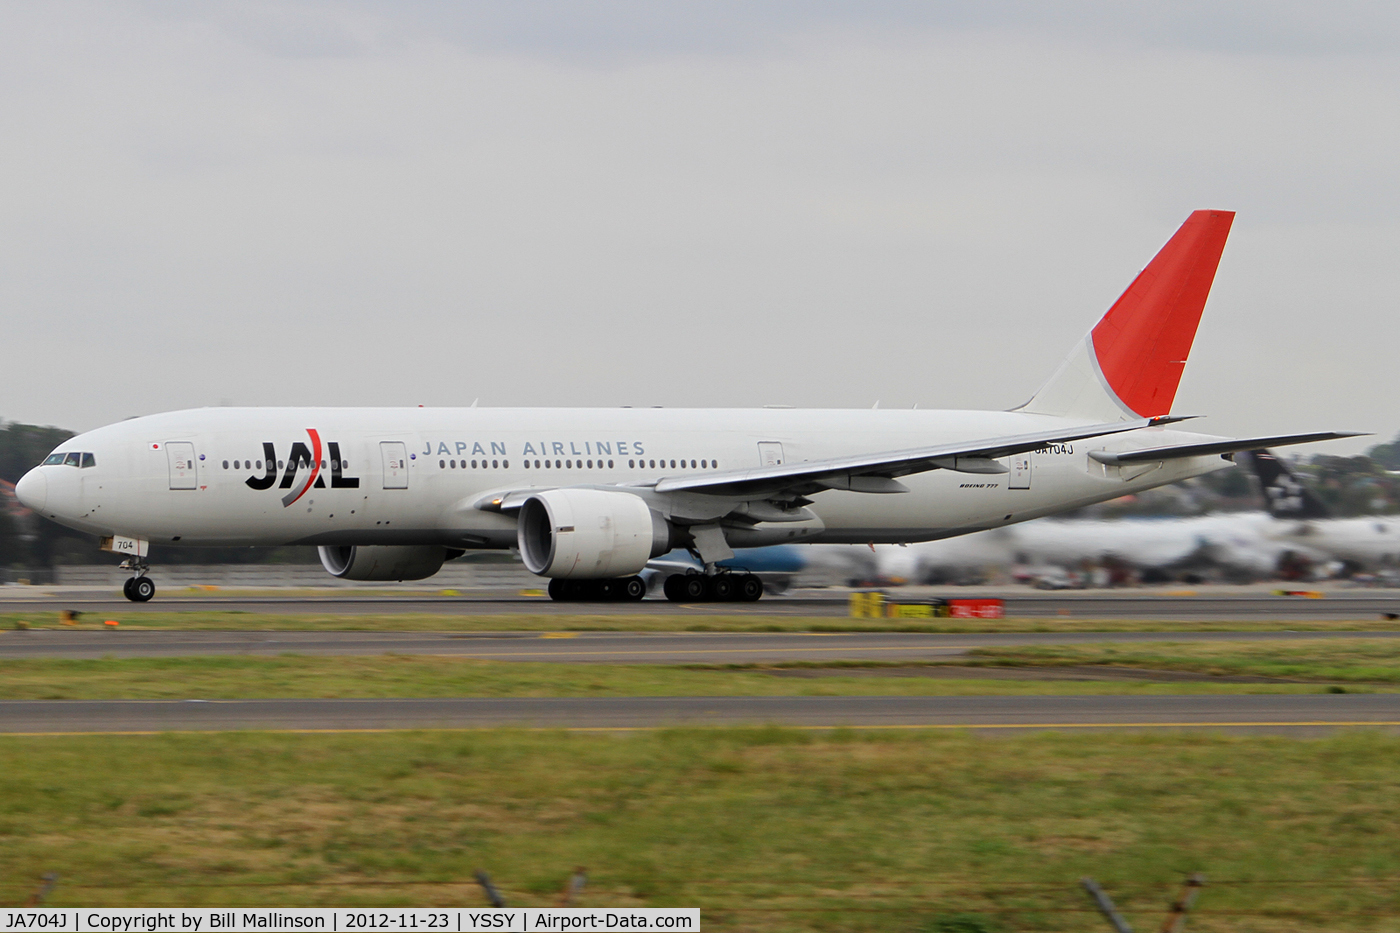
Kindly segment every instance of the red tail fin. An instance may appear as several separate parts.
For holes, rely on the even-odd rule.
[[[1234,216],[1232,211],[1195,211],[1091,331],[1092,348],[1101,374],[1121,402],[1140,416],[1150,417],[1169,413]]]
[[[1107,421],[1164,415],[1170,411],[1235,213],[1224,211],[1195,211],[1040,390],[1021,410],[1040,413]]]

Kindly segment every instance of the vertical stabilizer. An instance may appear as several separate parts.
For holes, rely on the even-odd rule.
[[[1237,454],[1236,459],[1254,472],[1260,483],[1265,499],[1266,509],[1274,518],[1298,520],[1330,518],[1331,514],[1327,506],[1293,474],[1288,465],[1268,450],[1254,450]]]
[[[1028,412],[1107,421],[1159,416],[1169,414],[1234,216],[1233,211],[1195,211],[1139,275],[1036,395],[1020,409]]]

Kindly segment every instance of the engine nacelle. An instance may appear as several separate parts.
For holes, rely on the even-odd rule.
[[[546,577],[598,579],[631,575],[641,571],[651,558],[667,552],[671,546],[671,525],[635,494],[602,490],[567,488],[540,492],[526,500],[518,515],[518,543],[523,562],[529,571]]]
[[[400,581],[425,579],[437,573],[448,556],[448,550],[441,546],[322,546],[318,548],[320,559],[327,572],[338,578],[359,581]]]

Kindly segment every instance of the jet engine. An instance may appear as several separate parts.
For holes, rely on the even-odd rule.
[[[641,498],[632,494],[592,489],[565,488],[545,491],[529,497],[519,511],[518,542],[524,564],[532,573],[553,578],[595,579],[626,576],[640,572],[651,558],[671,550],[671,527],[663,517],[651,510]]]
[[[424,579],[437,574],[450,552],[442,546],[377,546],[322,546],[318,548],[320,559],[327,572],[338,578],[359,581],[399,581]],[[452,551],[449,556],[457,556],[461,551]]]

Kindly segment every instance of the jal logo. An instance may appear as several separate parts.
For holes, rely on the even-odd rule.
[[[317,429],[307,428],[310,446],[301,441],[293,442],[287,457],[285,469],[278,484],[278,462],[274,442],[263,442],[265,470],[264,475],[250,477],[245,481],[249,487],[256,490],[271,489],[275,483],[283,490],[289,490],[282,500],[283,507],[289,507],[301,498],[310,488],[327,488],[322,468],[323,458],[322,441]],[[359,478],[344,475],[344,466],[338,442],[330,442],[324,446],[329,457],[330,488],[359,488]],[[298,474],[303,474],[299,481]]]

